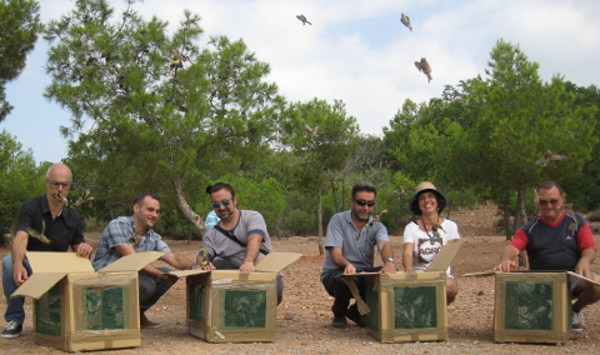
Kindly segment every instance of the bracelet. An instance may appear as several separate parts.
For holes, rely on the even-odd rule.
[[[386,258],[384,261],[384,263],[389,262],[395,263],[395,260],[392,258]]]
[[[248,262],[253,263],[255,262],[251,259],[244,259],[244,262]]]

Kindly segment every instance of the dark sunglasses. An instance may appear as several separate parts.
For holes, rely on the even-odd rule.
[[[51,184],[56,187],[57,187],[61,186],[65,188],[70,187],[70,184],[71,186],[72,182],[62,182],[55,180],[49,180],[50,184]]]
[[[231,200],[230,199],[226,199],[219,202],[211,202],[211,206],[214,208],[219,208],[222,203],[223,205],[224,206],[229,206],[231,204]]]
[[[557,204],[559,200],[557,199],[552,199],[550,200],[539,200],[539,203],[540,205]]]
[[[372,207],[377,203],[374,201],[367,201],[359,199],[357,199],[353,200],[360,206],[364,207],[366,205],[370,207]]]

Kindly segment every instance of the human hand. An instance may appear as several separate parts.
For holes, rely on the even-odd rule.
[[[255,266],[252,260],[245,260],[241,266],[239,270],[241,272],[254,272],[255,270]]]
[[[202,265],[201,268],[203,270],[216,270],[216,267],[210,262],[206,265]]]
[[[381,273],[388,273],[392,274],[396,273],[397,269],[396,271],[395,263],[394,263],[390,261],[389,262],[385,262],[382,269],[378,272]]]
[[[352,274],[356,273],[356,269],[353,265],[349,263],[345,268],[344,270],[344,274]]]
[[[171,284],[175,284],[178,280],[179,279],[176,275],[163,273],[159,275],[158,279],[167,282]]]
[[[27,269],[23,266],[22,262],[18,264],[13,266],[13,278],[17,286],[18,287],[22,285],[28,278],[28,274]]]
[[[92,255],[93,249],[90,245],[84,242],[79,244],[78,244],[76,248],[76,252],[78,256],[90,259]]]
[[[502,260],[500,264],[493,269],[493,271],[508,272],[509,272],[513,269],[517,269],[519,265],[512,260]]]
[[[583,276],[587,278],[591,278],[592,276],[590,264],[584,261],[580,260],[576,266],[575,269],[575,273],[576,273]]]

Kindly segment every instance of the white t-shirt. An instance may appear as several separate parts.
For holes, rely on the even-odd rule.
[[[446,219],[441,224],[442,229],[438,229],[439,237],[435,236],[432,231],[426,232],[420,229],[416,222],[412,222],[407,225],[404,231],[403,245],[409,243],[413,243],[413,268],[416,270],[426,270],[435,257],[440,251],[443,246],[447,244],[449,240],[456,240],[460,239],[457,225],[452,221]],[[451,275],[450,266],[447,270],[447,275]]]

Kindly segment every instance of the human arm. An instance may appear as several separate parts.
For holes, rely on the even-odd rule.
[[[378,248],[382,259],[384,264],[379,273],[396,273],[396,268],[394,262],[388,259],[393,259],[393,250],[390,241],[383,241],[378,244]]]
[[[254,272],[255,270],[254,261],[257,259],[260,252],[260,248],[262,241],[262,237],[258,234],[251,234],[247,240],[246,252],[244,258],[244,260],[239,270],[242,272]]]
[[[591,248],[586,248],[582,253],[580,259],[575,268],[575,273],[583,276],[588,278],[592,278],[591,265],[595,258],[596,251]]]
[[[182,255],[170,252],[167,252],[159,259],[174,267],[181,270],[186,270],[191,269],[194,263],[186,257]]]
[[[151,276],[173,284],[178,280],[178,276],[167,274],[150,264],[144,267],[141,271]],[[125,256],[136,253],[134,249],[131,245],[127,244],[122,244],[113,247],[121,256]]]
[[[340,248],[334,247],[330,247],[330,252],[332,260],[336,266],[337,266],[344,269],[344,274],[351,274],[356,273],[356,268],[343,256],[342,249]]]
[[[20,230],[14,235],[12,242],[12,249],[11,254],[13,265],[13,277],[16,285],[19,286],[23,284],[28,278],[28,273],[23,263],[25,256],[27,246],[28,238],[29,237],[27,233]]]
[[[403,258],[402,262],[405,270],[407,272],[414,272],[413,263],[413,252],[414,244],[412,243],[405,243],[403,246]]]

